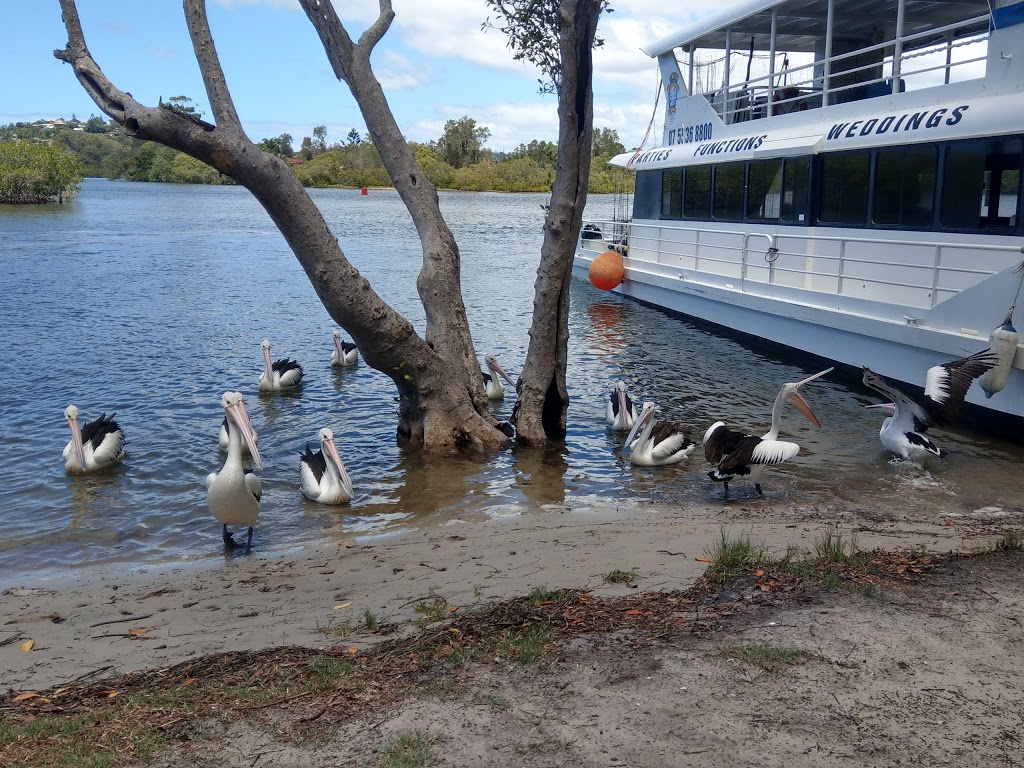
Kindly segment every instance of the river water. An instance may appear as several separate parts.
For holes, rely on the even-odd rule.
[[[341,371],[330,368],[332,323],[289,249],[263,209],[241,188],[134,183],[87,179],[79,196],[65,206],[0,206],[0,304],[8,374],[0,406],[0,524],[0,583],[78,565],[121,563],[126,566],[221,557],[220,529],[205,509],[205,476],[224,462],[216,443],[225,389],[242,390],[261,445],[264,497],[253,546],[263,553],[312,541],[520,513],[559,514],[563,502],[624,499],[722,504],[722,488],[708,479],[701,454],[674,468],[631,469],[618,436],[605,431],[604,398],[616,380],[625,379],[637,400],[655,399],[662,417],[687,421],[697,440],[714,420],[765,432],[778,387],[828,366],[826,362],[784,352],[574,282],[571,296],[570,427],[566,446],[544,451],[510,451],[488,459],[431,460],[404,456],[395,445],[395,392],[389,380],[363,364]],[[789,408],[782,433],[803,446],[799,458],[766,474],[764,502],[746,484],[735,483],[730,503],[887,509],[921,519],[991,507],[1017,510],[1024,488],[1021,446],[969,431],[933,433],[952,456],[924,467],[891,464],[877,437],[881,416],[861,406],[878,400],[854,378],[833,375],[803,390],[823,426],[817,431]],[[443,192],[442,205],[462,250],[464,292],[479,356],[492,351],[514,378],[525,355],[546,195]],[[414,288],[421,252],[410,218],[394,191],[317,190],[312,193],[350,259],[390,303],[422,330],[423,314]],[[60,454],[70,435],[62,411],[73,401],[82,413],[82,423],[114,411],[128,438],[128,458],[112,472],[81,477],[66,477]],[[298,454],[323,426],[331,427],[358,494],[349,507],[329,508],[307,501],[299,492]],[[298,395],[259,396],[262,338],[271,338],[274,356],[297,358],[305,367],[306,381]],[[610,218],[613,198],[594,196],[587,214]],[[507,417],[512,397],[494,408]]]

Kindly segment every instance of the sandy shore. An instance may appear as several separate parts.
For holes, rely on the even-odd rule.
[[[170,665],[201,654],[284,645],[323,647],[361,643],[357,634],[342,641],[330,630],[348,622],[357,627],[369,610],[381,621],[400,623],[414,617],[417,600],[438,593],[451,605],[468,606],[491,599],[525,594],[536,586],[585,588],[608,594],[625,594],[630,587],[606,584],[603,577],[614,569],[638,571],[640,590],[682,589],[692,584],[707,565],[697,560],[725,529],[732,535],[748,533],[754,541],[779,551],[790,545],[809,547],[826,527],[837,524],[866,548],[922,545],[931,551],[968,550],[996,537],[998,528],[1013,522],[1001,514],[910,523],[878,512],[788,508],[766,504],[665,506],[585,501],[553,506],[509,518],[471,523],[454,521],[440,527],[330,546],[321,545],[286,554],[254,553],[247,557],[228,557],[214,565],[170,565],[131,572],[72,570],[59,583],[26,580],[0,594],[0,689],[35,690],[85,676],[111,674]],[[33,651],[20,650],[25,640],[35,641]]]

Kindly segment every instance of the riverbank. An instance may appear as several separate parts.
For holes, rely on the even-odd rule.
[[[421,601],[441,596],[447,605],[467,607],[525,594],[539,587],[591,590],[602,596],[685,589],[693,585],[706,568],[705,554],[724,536],[745,536],[775,554],[792,547],[809,550],[824,532],[837,529],[864,549],[914,547],[931,552],[970,551],[993,543],[1005,528],[1021,527],[1021,519],[1005,512],[910,523],[880,511],[797,508],[771,504],[662,506],[642,503],[591,504],[548,506],[546,513],[408,531],[392,536],[350,540],[279,555],[226,556],[221,565],[148,567],[127,575],[122,569],[68,571],[67,579],[56,583],[26,581],[0,594],[0,610],[6,618],[0,630],[0,672],[6,689],[36,690],[75,679],[172,665],[202,655],[289,645],[330,648],[342,637],[359,648],[374,641],[354,631],[368,619],[402,625],[418,618]],[[637,575],[633,585],[608,584],[605,577],[614,570]],[[35,647],[27,653],[19,649],[30,639]]]

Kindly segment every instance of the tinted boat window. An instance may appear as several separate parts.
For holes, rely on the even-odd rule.
[[[933,220],[935,177],[937,154],[934,146],[917,146],[913,147],[881,150],[877,153],[873,218],[874,224],[909,228],[929,228]]]
[[[633,216],[634,220],[643,219],[659,219],[660,209],[661,183],[662,185],[661,171],[641,171],[636,174],[633,208]]]
[[[954,144],[946,148],[941,223],[944,228],[959,229],[1008,229],[1016,226],[1021,175],[1021,141],[1016,138],[996,141],[973,141]]]
[[[783,162],[780,158],[762,161],[754,161],[750,163],[749,168],[746,219],[751,220],[777,220],[780,215],[783,175]]]
[[[717,166],[714,173],[713,212],[714,219],[738,221],[742,219],[743,209],[745,163],[730,163]]]
[[[682,214],[682,169],[663,171],[662,180],[661,219],[680,219]]]
[[[865,223],[867,210],[869,155],[866,151],[826,154],[822,159],[820,206],[819,220],[823,223],[861,226]]]
[[[806,157],[790,158],[785,161],[783,177],[783,191],[781,205],[781,217],[784,222],[804,224],[808,223],[808,207],[810,167],[810,158]]]
[[[683,213],[686,218],[706,220],[710,219],[711,197],[711,169],[709,165],[686,168],[684,183]]]

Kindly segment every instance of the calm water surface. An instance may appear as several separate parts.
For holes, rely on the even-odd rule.
[[[633,470],[620,450],[621,438],[603,429],[604,396],[617,379],[625,379],[636,397],[658,401],[661,416],[686,420],[697,438],[715,420],[764,432],[779,386],[826,367],[824,362],[721,335],[711,328],[574,283],[571,314],[570,429],[566,447],[542,452],[509,452],[488,460],[431,460],[403,456],[395,445],[395,394],[391,381],[363,364],[339,372],[329,366],[333,324],[268,215],[240,188],[131,183],[89,179],[71,205],[0,208],[0,295],[8,373],[0,410],[0,523],[0,583],[72,565],[195,560],[222,556],[219,527],[205,509],[205,476],[224,462],[216,443],[225,389],[242,390],[261,444],[264,496],[254,544],[261,552],[324,537],[339,539],[402,527],[545,510],[545,504],[596,497],[721,502],[721,486],[709,481],[701,455],[678,467]],[[782,430],[804,448],[798,459],[767,474],[764,486],[769,501],[891,509],[923,519],[992,505],[1017,509],[1024,487],[1021,447],[979,434],[934,432],[952,457],[924,468],[891,465],[876,436],[881,417],[860,407],[878,400],[854,380],[835,375],[804,391],[824,427],[817,431],[789,409]],[[479,355],[492,351],[515,377],[525,354],[546,195],[444,193],[441,204],[462,249],[464,291]],[[325,190],[312,193],[349,257],[385,298],[422,330],[423,315],[414,289],[421,253],[410,218],[394,191]],[[59,454],[70,437],[62,412],[73,401],[87,420],[114,411],[128,438],[128,458],[106,474],[68,478]],[[332,428],[358,494],[352,506],[332,509],[304,500],[299,491],[298,454],[324,425]],[[305,366],[306,382],[298,395],[259,396],[255,385],[262,365],[259,343],[270,337],[274,356],[295,357]],[[611,216],[613,199],[597,196],[587,213]],[[738,482],[733,503],[750,504],[753,491]],[[513,399],[494,407],[507,417]]]

